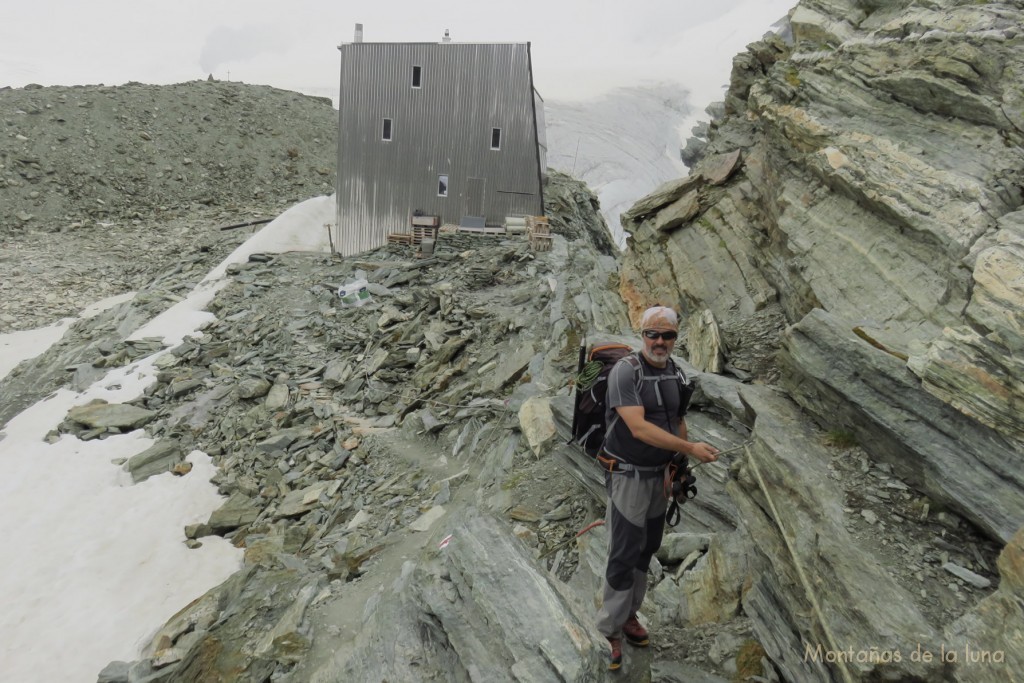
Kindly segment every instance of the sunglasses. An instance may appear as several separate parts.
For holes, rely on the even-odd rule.
[[[645,330],[642,333],[645,338],[652,340],[664,339],[666,341],[672,341],[676,339],[678,335],[678,333],[674,331],[667,331]]]

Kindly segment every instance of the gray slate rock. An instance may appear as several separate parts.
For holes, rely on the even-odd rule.
[[[319,503],[320,496],[327,490],[329,483],[322,482],[302,489],[289,492],[280,504],[274,518],[291,517],[298,517],[314,509]]]
[[[74,407],[68,412],[68,417],[76,422],[95,429],[115,428],[120,429],[138,429],[157,417],[156,412],[125,404],[92,403],[88,405]]]
[[[206,524],[211,529],[212,533],[222,535],[235,529],[250,524],[256,520],[260,511],[249,497],[237,491],[219,508],[212,513]]]
[[[302,658],[310,645],[307,617],[309,606],[321,587],[321,581],[297,569],[272,569],[257,571],[255,565],[248,565],[181,611],[168,623],[175,628],[163,628],[144,650],[146,657],[135,665],[150,668],[166,649],[178,648],[172,657],[180,659],[149,679],[131,679],[158,681],[162,683],[190,683],[201,680],[268,680],[281,664],[292,665]],[[244,655],[238,644],[246,643]]]
[[[244,399],[259,398],[265,396],[270,390],[271,384],[267,379],[248,377],[239,382],[238,387],[239,396]]]
[[[990,580],[966,568],[951,562],[947,562],[941,567],[946,571],[955,576],[978,588],[988,588],[992,585]]]
[[[965,662],[955,670],[954,678],[959,683],[991,683],[1024,680],[1024,630],[1016,626],[1024,622],[1024,527],[1014,535],[1001,552],[997,562],[1000,575],[999,589],[982,600],[969,611],[946,628],[946,635],[951,649],[965,654],[968,647],[976,653],[985,649],[991,658],[994,653],[1002,653],[1003,662]]]
[[[289,398],[289,387],[285,384],[275,383],[271,388],[266,397],[265,406],[268,410],[273,411],[279,410],[287,406]]]
[[[155,475],[171,471],[177,464],[183,460],[183,454],[178,443],[171,440],[161,440],[146,450],[130,458],[125,465],[136,483],[143,481]]]
[[[651,665],[651,681],[657,681],[661,683],[728,683],[727,679],[718,676],[704,671],[695,666],[685,663],[668,660],[655,660]]]
[[[97,679],[97,683],[130,683],[129,675],[131,668],[131,664],[123,661],[113,661],[105,667],[99,674]]]

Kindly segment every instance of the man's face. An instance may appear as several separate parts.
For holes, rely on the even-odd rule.
[[[642,336],[645,355],[654,365],[661,367],[667,364],[673,350],[677,334],[676,330],[669,328],[643,329]]]

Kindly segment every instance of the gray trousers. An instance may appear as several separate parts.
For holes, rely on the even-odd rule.
[[[606,522],[609,532],[609,553],[603,592],[603,602],[597,617],[597,628],[605,637],[621,637],[622,626],[640,607],[646,594],[648,569],[652,557],[661,545],[664,529],[667,504],[663,491],[663,479],[661,474],[644,472],[638,479],[633,473],[605,473],[608,496]]]

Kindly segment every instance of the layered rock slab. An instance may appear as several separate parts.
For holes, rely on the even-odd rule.
[[[864,541],[859,541],[847,531],[844,501],[829,480],[828,458],[816,432],[807,425],[796,405],[771,390],[747,386],[740,393],[756,417],[753,442],[739,470],[737,481],[729,484],[743,528],[758,544],[750,561],[752,570],[742,583],[742,607],[752,620],[756,634],[785,680],[805,681],[938,680],[941,664],[910,661],[909,654],[918,642],[938,651],[939,634],[924,618],[909,595],[891,577]],[[907,653],[898,660],[892,656],[869,659],[872,648],[879,653]]]
[[[1001,217],[999,222],[1001,229],[984,243],[978,244],[973,275],[973,297],[965,312],[966,324],[948,328],[925,351],[910,358],[908,367],[923,380],[925,389],[969,416],[1019,442],[1024,441],[1024,424],[1019,406],[1024,405],[1024,210]]]
[[[560,592],[528,553],[528,549],[497,520],[479,510],[469,510],[451,530],[451,541],[440,551],[427,550],[416,562],[408,562],[389,590],[379,594],[367,608],[365,621],[352,651],[341,661],[334,661],[318,673],[314,680],[330,680],[333,674],[345,680],[430,680],[432,675],[455,681],[594,681],[605,667],[604,648],[592,626],[592,617],[564,593]]]
[[[876,460],[890,464],[903,480],[953,509],[995,539],[1006,541],[1024,522],[1024,452],[1019,443],[974,420],[924,390],[902,360],[863,341],[854,334],[850,326],[823,311],[817,309],[787,331],[780,361],[784,372],[782,380],[791,397],[826,428],[852,431],[858,443]]]

